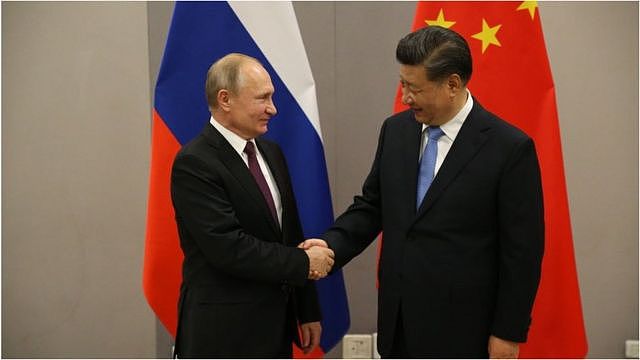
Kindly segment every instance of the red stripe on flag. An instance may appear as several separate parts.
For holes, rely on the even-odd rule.
[[[308,354],[304,354],[295,344],[293,347],[293,358],[298,359],[319,359],[323,358],[325,354],[320,346],[317,346],[313,351]]]
[[[177,307],[181,277],[181,267],[183,256],[179,243],[174,211],[172,206],[170,192],[170,179],[171,169],[174,158],[181,146],[158,114],[154,109],[152,131],[150,178],[143,278],[143,288],[147,301],[169,333],[175,338],[177,325]]]

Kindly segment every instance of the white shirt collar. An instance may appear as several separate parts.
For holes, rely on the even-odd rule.
[[[210,122],[214,127],[214,128],[219,131],[224,138],[225,138],[241,157],[243,153],[246,146],[247,141],[251,141],[256,147],[255,140],[256,139],[246,140],[230,130],[225,127],[216,120],[211,115]]]
[[[282,224],[282,218],[283,208],[279,190],[275,181],[275,178],[268,165],[257,147],[254,139],[246,140],[230,130],[226,128],[211,116],[210,122],[221,134],[229,143],[239,155],[246,165],[248,166],[248,155],[244,153],[247,141],[251,141],[256,147],[257,160],[272,195],[279,223]]]
[[[446,136],[453,142],[457,136],[465,120],[471,111],[473,106],[473,100],[470,92],[467,88],[467,99],[464,105],[461,109],[453,118],[439,127],[443,130],[444,135]],[[422,133],[429,126],[423,124],[422,129]]]

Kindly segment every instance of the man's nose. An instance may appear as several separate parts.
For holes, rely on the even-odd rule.
[[[402,90],[402,94],[401,99],[402,103],[406,105],[411,105],[413,102],[413,100],[411,96],[404,90]]]
[[[266,112],[272,116],[274,116],[276,113],[277,115],[277,109],[273,101],[270,101],[266,108]]]

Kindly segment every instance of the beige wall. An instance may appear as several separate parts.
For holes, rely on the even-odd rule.
[[[168,355],[169,341],[144,302],[140,286],[149,155],[150,93],[158,69],[172,7],[170,3],[2,3],[2,356],[7,357],[143,357]],[[638,3],[558,2],[539,4],[556,89],[574,237],[586,325],[590,344],[589,357],[623,357],[624,339],[638,338]],[[299,2],[294,4],[316,82],[335,212],[340,214],[348,205],[370,167],[381,121],[391,112],[397,79],[397,66],[393,57],[396,41],[410,29],[415,2]],[[351,333],[375,332],[375,246],[371,247],[344,269],[352,315]],[[328,355],[339,357],[339,348]]]
[[[155,357],[155,321],[142,296],[141,277],[148,172],[150,107],[146,9],[146,3],[6,3],[2,3],[2,357]]]

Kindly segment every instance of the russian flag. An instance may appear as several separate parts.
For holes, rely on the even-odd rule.
[[[151,307],[168,331],[175,337],[182,258],[169,189],[171,167],[173,159],[179,148],[197,135],[209,118],[204,89],[207,70],[214,61],[231,52],[243,53],[259,59],[270,74],[275,88],[274,100],[279,112],[272,120],[265,136],[279,144],[287,159],[305,237],[318,237],[333,223],[333,213],[316,100],[315,85],[291,2],[177,2],[175,8],[156,86],[152,130],[152,150],[143,282],[144,293]],[[338,343],[349,328],[349,311],[342,274],[339,271],[317,283],[323,315],[321,348],[307,356],[320,357]],[[296,350],[295,357],[303,357],[302,353]]]

